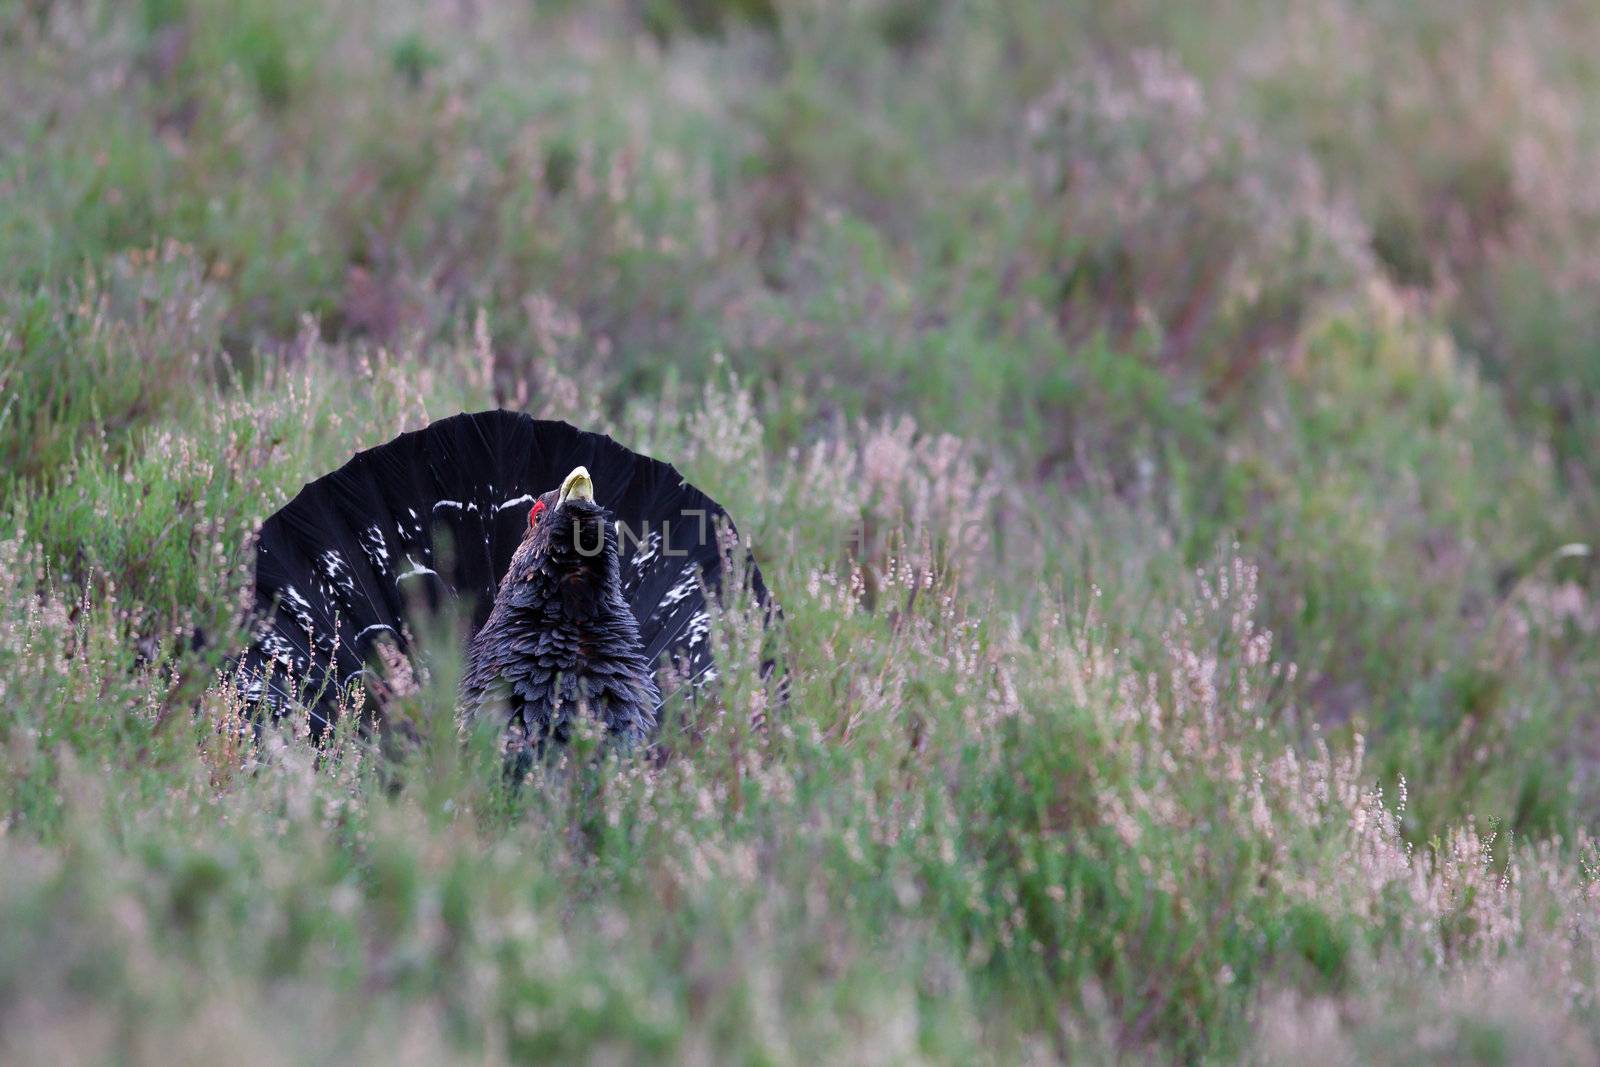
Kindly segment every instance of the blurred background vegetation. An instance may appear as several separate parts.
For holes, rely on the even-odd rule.
[[[0,492],[8,593],[0,673],[0,1036],[20,1058],[456,1057],[796,1062],[822,1041],[841,1062],[1290,1059],[1597,1062],[1591,834],[1600,824],[1600,302],[1600,11],[1588,3],[1226,1],[1198,9],[1143,0],[609,0],[142,0],[0,0]],[[677,463],[738,517],[788,611],[793,700],[751,734],[763,687],[736,675],[715,720],[678,723],[664,771],[571,764],[515,795],[448,742],[381,759],[358,737],[316,760],[295,737],[237,750],[216,658],[184,650],[196,625],[227,646],[249,586],[251,530],[311,477],[427,418],[498,404],[582,423]],[[416,711],[449,722],[445,689]]]

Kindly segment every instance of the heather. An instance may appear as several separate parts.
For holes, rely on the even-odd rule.
[[[683,0],[455,4],[70,0],[0,5],[0,1040],[6,1062],[205,1061],[1600,1063],[1596,695],[1600,690],[1600,378],[1597,15],[1587,4],[1218,3],[1204,13],[1148,3]],[[570,420],[672,462],[733,512],[783,607],[783,686],[763,677],[753,606],[734,600],[714,622],[724,680],[716,700],[669,715],[652,759],[618,757],[589,736],[511,790],[487,740],[456,731],[449,632],[432,635],[438,668],[383,738],[345,728],[321,750],[292,728],[252,734],[223,669],[250,592],[251,532],[307,480],[429,418],[498,405]]]

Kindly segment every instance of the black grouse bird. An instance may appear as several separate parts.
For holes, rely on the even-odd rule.
[[[706,596],[721,592],[724,562],[738,548],[737,533],[723,508],[684,480],[673,466],[629,450],[607,437],[509,411],[454,416],[355,455],[345,466],[311,483],[262,525],[258,539],[255,596],[257,634],[238,664],[245,699],[279,716],[303,709],[316,739],[332,724],[340,691],[356,678],[378,693],[415,651],[407,612],[460,607],[473,626],[461,696],[461,717],[504,716],[508,755],[525,756],[549,738],[564,740],[574,715],[588,712],[625,743],[648,738],[663,700],[682,684],[701,687],[715,678]],[[772,612],[759,571],[746,551],[741,569],[753,598]]]
[[[594,502],[594,485],[586,468],[578,467],[555,489],[533,502],[526,532],[501,583],[488,619],[471,640],[462,690],[464,717],[499,712],[508,718],[508,742],[519,753],[551,736],[563,742],[574,711],[587,710],[601,720],[612,734],[631,742],[644,739],[654,728],[661,697],[644,652],[637,621],[622,595],[616,530],[607,512]]]

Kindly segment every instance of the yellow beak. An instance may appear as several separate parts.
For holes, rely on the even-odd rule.
[[[572,471],[562,483],[558,497],[558,507],[564,504],[571,498],[590,502],[594,501],[594,489],[592,480],[585,466],[579,466]]]

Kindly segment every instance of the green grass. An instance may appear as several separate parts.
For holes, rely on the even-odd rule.
[[[732,1],[451,4],[0,3],[0,667],[0,1057],[8,1062],[232,1060],[663,1062],[1591,1062],[1600,1056],[1600,934],[1591,918],[1600,824],[1595,695],[1600,689],[1600,322],[1595,316],[1600,17],[1574,0],[1518,15],[1486,1],[1379,11],[1353,0],[1216,6],[1204,19],[1150,2],[768,4]],[[589,737],[509,791],[487,739],[456,736],[450,639],[435,637],[435,676],[383,737],[252,736],[222,669],[249,597],[252,531],[306,481],[426,420],[495,404],[572,420],[674,463],[733,512],[783,605],[787,704],[762,684],[747,604],[716,626],[726,684],[714,704],[668,715],[654,761],[602,755]]]

